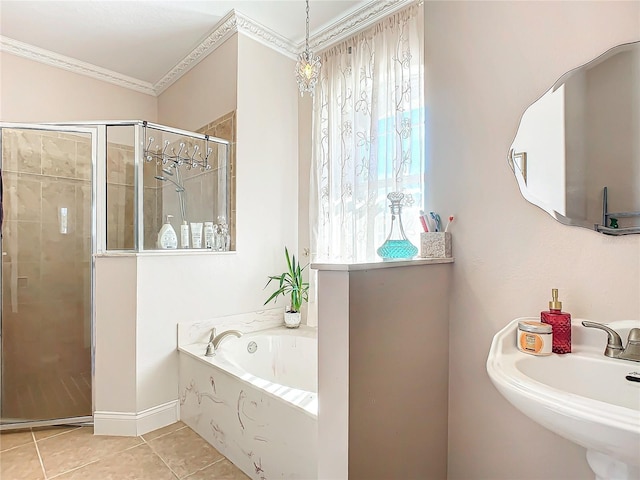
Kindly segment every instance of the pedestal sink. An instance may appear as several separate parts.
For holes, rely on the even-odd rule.
[[[539,320],[539,318],[528,317],[515,319],[494,336],[487,362],[487,371],[494,385],[507,400],[528,417],[555,433],[586,448],[588,462],[598,479],[640,479],[640,383],[627,380],[629,373],[640,374],[640,363],[610,358],[603,355],[608,336],[602,331],[584,327],[581,319],[572,319],[572,353],[563,355],[535,356],[520,352],[516,346],[516,331],[519,320]],[[623,320],[605,324],[620,334],[624,345],[630,329],[640,327],[640,321]]]

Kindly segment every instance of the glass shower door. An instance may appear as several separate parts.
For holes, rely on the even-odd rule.
[[[92,184],[96,136],[91,128],[0,124],[2,151],[0,167],[3,187],[2,203],[4,214],[1,245],[2,257],[0,331],[1,335],[0,426],[14,425],[67,423],[86,419],[92,415],[92,253],[94,248]]]

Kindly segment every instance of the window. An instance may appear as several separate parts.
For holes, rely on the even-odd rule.
[[[403,223],[410,240],[417,246],[421,229],[418,216],[423,203],[424,187],[424,155],[423,10],[421,5],[413,5],[388,17],[373,27],[324,52],[321,76],[314,101],[314,145],[312,167],[311,217],[314,260],[349,262],[363,262],[376,260],[376,250],[384,241],[390,225],[389,203],[386,197],[392,191],[404,192]]]

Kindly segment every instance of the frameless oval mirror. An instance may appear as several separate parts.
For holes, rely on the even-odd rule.
[[[524,198],[541,208],[564,224],[585,227],[613,235],[640,233],[640,41],[615,47],[588,63],[565,74],[539,99],[524,112],[514,141],[507,156]]]

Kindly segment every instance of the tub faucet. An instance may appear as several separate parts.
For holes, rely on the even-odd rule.
[[[604,325],[598,323],[587,321],[582,321],[582,325],[586,327],[599,329],[605,331],[608,336],[607,345],[603,354],[608,357],[640,362],[640,328],[633,328],[629,331],[627,345],[623,348],[620,335],[612,329]]]
[[[233,335],[239,338],[243,335],[239,330],[230,330],[223,332],[216,336],[216,330],[214,327],[211,332],[208,344],[206,350],[205,356],[214,356],[217,349],[220,343],[228,336]]]

